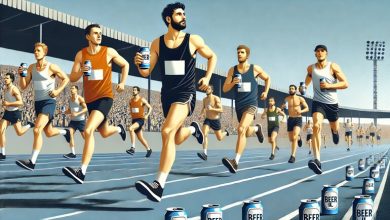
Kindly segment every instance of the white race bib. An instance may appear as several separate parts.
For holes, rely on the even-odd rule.
[[[88,80],[103,80],[103,70],[101,69],[97,69],[95,70],[96,69],[92,70],[91,74],[92,75],[88,76]]]
[[[273,115],[272,117],[269,117],[268,120],[271,121],[276,121],[276,119]]]
[[[139,113],[139,108],[132,108],[132,113]]]
[[[251,92],[251,83],[249,82],[244,82],[242,83],[240,88],[238,88],[238,92]]]
[[[173,60],[169,61],[164,61],[165,67],[165,75],[184,75],[185,73],[185,61],[183,60]]]

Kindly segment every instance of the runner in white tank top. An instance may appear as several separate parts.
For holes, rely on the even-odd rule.
[[[354,126],[353,125],[350,121],[350,119],[347,119],[347,121],[344,125],[345,131],[345,140],[347,143],[347,151],[350,151],[350,148],[352,144],[352,131]]]
[[[345,89],[349,86],[347,80],[342,70],[336,63],[332,63],[327,60],[328,51],[326,45],[317,45],[314,50],[317,62],[307,67],[307,73],[305,81],[305,86],[308,87],[312,81],[314,94],[311,110],[312,110],[313,126],[313,146],[314,160],[310,160],[308,164],[309,168],[313,170],[317,174],[321,174],[322,172],[320,160],[321,134],[322,123],[325,117],[329,121],[332,132],[333,142],[338,145],[339,140],[339,136],[338,132],[339,128],[338,119],[338,105],[337,90],[341,89]]]

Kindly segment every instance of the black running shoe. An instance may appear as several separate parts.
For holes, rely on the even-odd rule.
[[[257,130],[256,135],[260,143],[263,143],[264,139],[263,133],[262,132],[262,128],[261,124],[256,124],[257,128],[258,126],[258,132]]]
[[[207,161],[208,156],[206,156],[208,155],[203,152],[201,153],[198,152],[197,155],[198,157],[205,161]]]
[[[65,175],[73,179],[76,183],[83,184],[85,177],[85,176],[82,172],[81,168],[73,169],[75,168],[68,167],[64,167],[62,170]]]
[[[314,173],[318,174],[322,174],[321,164],[319,160],[315,159],[316,160],[311,160],[308,162],[308,166]]]
[[[281,149],[277,146],[276,145],[276,150],[280,150]]]
[[[36,125],[32,122],[28,121],[27,124],[30,125],[30,128],[34,128],[35,126]]]
[[[289,160],[288,163],[295,163],[295,157],[291,155]]]
[[[120,124],[117,126],[121,128],[121,132],[119,133],[123,141],[127,140],[126,139],[126,131],[123,126],[124,125]]]
[[[0,160],[5,160],[6,159],[6,155],[5,155],[1,153],[0,154]]]
[[[311,155],[312,152],[310,150],[308,154]]]
[[[23,168],[28,170],[33,171],[35,167],[35,163],[34,165],[31,160],[18,160],[17,159],[16,164],[19,166]]]
[[[333,143],[337,145],[339,142],[339,135],[337,131],[336,135],[333,131],[334,130],[331,130],[332,135]]]
[[[297,142],[297,143],[299,147],[302,147],[302,140],[300,135],[299,134],[299,138]]]
[[[226,136],[229,136],[230,134],[228,130],[226,129],[225,128]]]
[[[238,169],[238,166],[235,160],[236,159],[233,159],[231,160],[225,157],[225,158],[222,159],[222,163],[226,166],[224,167],[227,167],[231,173],[236,173]]]
[[[146,158],[150,157],[152,153],[152,149],[148,149],[150,150],[147,150],[147,152],[145,156]]]
[[[165,189],[163,189],[158,181],[155,181],[150,184],[142,180],[140,180],[135,183],[136,190],[147,197],[148,199],[154,202],[160,202],[162,198],[163,190]]]
[[[127,153],[131,155],[133,155],[135,152],[135,148],[133,147],[129,148],[131,149],[126,150],[126,154]]]
[[[68,144],[69,142],[70,144],[70,133],[69,129],[63,129],[67,132],[62,136],[64,136]]]
[[[193,121],[190,126],[193,126],[195,129],[195,133],[192,134],[197,140],[199,144],[203,144],[204,140],[204,136],[202,131],[198,123],[194,121]]]
[[[70,159],[75,159],[76,157],[76,155],[72,153],[69,153],[62,156],[65,158]]]
[[[350,148],[347,148],[347,151],[350,151]]]
[[[268,158],[271,160],[272,160],[276,157],[275,156],[274,154],[270,154],[272,155]]]

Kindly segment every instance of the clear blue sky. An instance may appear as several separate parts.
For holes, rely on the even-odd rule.
[[[272,86],[285,89],[292,83],[297,84],[304,79],[307,66],[315,61],[313,49],[315,45],[320,43],[328,46],[329,52],[329,60],[338,63],[347,76],[350,86],[347,91],[339,91],[340,102],[341,106],[349,106],[361,108],[372,108],[372,62],[365,60],[366,40],[377,40],[386,41],[386,46],[390,46],[390,30],[389,26],[390,16],[390,1],[386,0],[329,0],[325,1],[297,0],[292,1],[284,0],[265,1],[261,0],[185,0],[187,19],[187,32],[201,35],[209,46],[218,56],[217,68],[226,70],[237,63],[235,49],[238,44],[246,44],[252,49],[250,62],[260,65],[271,76]],[[113,0],[109,2],[102,0],[30,0],[39,4],[104,25],[122,32],[150,41],[166,32],[166,28],[161,18],[161,12],[164,6],[174,1],[148,0]],[[386,74],[390,73],[390,57],[387,49],[384,61],[379,62],[378,75],[378,109],[390,109],[390,103],[386,94],[390,93],[390,77]],[[205,63],[200,58],[198,62]]]

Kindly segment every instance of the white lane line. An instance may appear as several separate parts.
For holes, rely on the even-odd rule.
[[[70,213],[67,214],[59,215],[51,217],[45,218],[42,220],[51,220],[63,218],[72,216],[84,213],[86,211],[78,211]]]

